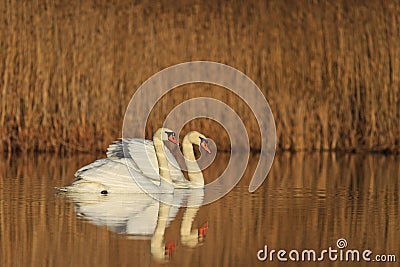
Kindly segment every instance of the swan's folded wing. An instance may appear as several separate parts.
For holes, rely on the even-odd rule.
[[[157,159],[156,153],[153,142],[149,140],[137,139],[130,139],[128,140],[124,140],[123,142],[128,148],[129,153],[131,157],[143,174],[144,176],[148,177],[153,180],[160,181],[159,171],[159,167]],[[168,160],[168,165],[172,181],[179,181],[181,182],[186,181],[179,167],[178,163],[168,148],[164,146],[166,156]]]
[[[119,141],[115,141],[111,144],[109,146],[106,153],[107,157],[108,158],[113,161],[119,162],[123,161],[125,162],[131,167],[137,171],[141,172],[139,168],[131,157],[129,153],[129,150],[127,148],[124,152],[122,140],[117,140]],[[126,140],[128,141],[124,141],[128,146],[129,139]]]
[[[185,178],[181,170],[177,161],[170,151],[166,146],[165,149],[165,153],[168,160],[168,165],[170,173],[171,178],[173,182],[177,182],[186,183],[188,182]]]
[[[141,193],[145,190],[145,192],[159,192],[159,181],[158,183],[144,176],[133,168],[124,162],[126,160],[122,159],[118,162],[107,158],[100,160],[102,164],[97,166],[94,168],[87,168],[89,165],[84,168],[73,183],[73,186],[77,186],[84,183],[90,182],[102,185],[106,189],[111,192],[132,193],[130,192]]]
[[[97,168],[105,164],[110,160],[106,158],[104,158],[102,159],[97,160],[92,163],[85,166],[77,170],[74,175],[77,177],[84,172],[91,169]]]
[[[124,154],[122,143],[122,140],[117,140],[119,141],[115,141],[111,144],[109,146],[107,149],[106,156],[107,154],[107,158],[114,159],[120,159],[125,157],[129,157],[129,153]]]
[[[123,140],[123,144],[127,149],[129,151],[129,155],[138,167],[139,171],[145,176],[153,180],[158,181],[160,180],[158,168],[158,163],[155,150],[152,141],[140,139],[129,139],[127,140]]]

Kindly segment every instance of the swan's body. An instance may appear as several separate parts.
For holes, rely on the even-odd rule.
[[[158,163],[157,154],[153,141],[140,139],[123,139],[125,140],[116,141],[107,148],[107,158],[114,161],[124,160],[129,163],[133,163],[134,169],[150,179],[159,183],[160,181],[159,169],[161,168]],[[167,163],[168,167],[166,171],[168,171],[172,181],[177,183],[186,181],[183,174],[180,169],[178,163],[168,148],[164,146],[164,152],[167,159]]]
[[[168,148],[164,147],[167,163],[171,179],[175,188],[179,188],[183,189],[188,188],[200,188],[204,187],[204,178],[202,172],[197,163],[194,153],[193,145],[197,145],[205,149],[209,153],[211,152],[207,144],[208,142],[206,137],[197,131],[188,132],[182,141],[183,153],[188,170],[189,181],[187,181],[179,167],[178,163],[171,153]],[[110,158],[117,158],[121,156],[123,150],[122,146],[125,146],[129,152],[127,158],[131,157],[136,164],[137,170],[154,181],[155,182],[160,182],[160,176],[155,171],[162,168],[158,163],[156,155],[156,149],[151,141],[133,140],[128,141],[120,141],[110,145],[107,152],[107,156]]]
[[[107,158],[97,160],[90,164],[79,169],[75,174],[76,178],[72,185],[60,189],[64,191],[84,192],[123,193],[143,193],[143,191],[150,193],[172,193],[174,188],[202,188],[204,185],[204,179],[201,171],[196,161],[193,149],[193,144],[199,145],[209,152],[205,136],[195,131],[189,132],[183,140],[183,152],[188,169],[189,182],[185,179],[176,160],[172,155],[168,148],[164,146],[163,140],[169,140],[170,136],[163,138],[163,132],[172,132],[171,130],[159,128],[153,136],[153,141],[138,139],[126,139],[115,142],[108,147],[107,152]],[[132,175],[135,180],[133,182]]]
[[[71,186],[60,188],[62,191],[102,193],[143,193],[143,191],[150,193],[172,193],[173,189],[172,182],[169,170],[168,162],[165,155],[163,141],[168,140],[177,144],[174,131],[164,128],[160,128],[153,134],[153,146],[156,152],[155,153],[159,168],[159,173],[156,180],[155,176],[148,177],[139,169],[137,164],[131,157],[122,157],[123,153],[122,149],[114,153],[112,157],[97,160],[90,164],[79,169],[75,174],[76,178]],[[135,142],[144,144],[152,141],[135,139]],[[137,182],[133,182],[132,175]]]
[[[141,173],[136,170],[137,166],[136,167],[132,161],[123,159],[113,160],[106,158],[97,160],[93,163],[82,168],[76,172],[76,177],[77,177],[70,187],[66,187],[65,191],[84,192],[94,192],[96,193],[100,192],[109,193],[143,193],[143,190],[150,193],[171,193],[174,187],[168,182],[161,178],[158,184]],[[140,186],[133,181],[132,177],[138,181],[140,178]]]

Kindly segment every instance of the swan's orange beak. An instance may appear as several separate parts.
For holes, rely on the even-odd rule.
[[[179,145],[179,143],[177,139],[174,137],[176,136],[170,135],[169,134],[168,139],[169,141],[177,145]]]
[[[208,140],[204,139],[200,142],[202,143],[200,144],[202,148],[208,152],[210,155],[211,151],[210,148],[208,146],[207,141]]]

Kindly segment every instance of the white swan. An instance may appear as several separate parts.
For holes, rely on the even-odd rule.
[[[146,192],[153,193],[171,193],[173,190],[172,182],[169,170],[168,161],[165,154],[169,150],[163,148],[164,144],[163,141],[170,141],[178,145],[175,134],[172,130],[165,128],[160,128],[153,134],[153,142],[146,140],[141,140],[142,143],[154,143],[155,155],[159,170],[159,175],[152,177],[147,177],[145,173],[141,172],[138,167],[138,163],[128,157],[123,157],[123,152],[121,148],[119,151],[114,151],[114,155],[107,158],[97,160],[91,164],[83,167],[75,173],[76,178],[72,185],[58,189],[62,191],[77,192],[90,192],[106,194],[111,193],[143,193],[142,187]],[[132,180],[132,175],[136,181],[140,181],[140,186]],[[118,158],[116,155],[119,153]]]
[[[167,163],[171,179],[176,188],[200,188],[204,186],[204,177],[198,165],[194,154],[193,145],[197,145],[209,153],[211,153],[207,138],[202,134],[196,131],[192,131],[187,133],[182,142],[183,152],[188,171],[189,181],[186,180],[176,160],[168,149],[164,146]],[[152,141],[140,139],[131,139],[127,140],[116,141],[107,148],[107,156],[111,159],[131,158],[136,163],[135,168],[145,176],[155,181],[160,182],[160,177],[157,170],[164,170],[163,166],[159,166],[158,161],[157,153]],[[125,149],[126,154],[124,152],[123,146]]]
[[[131,161],[134,169],[155,182],[160,182],[160,175],[161,171],[168,172],[173,182],[185,182],[185,179],[176,160],[169,150],[166,146],[160,147],[159,145],[159,156],[164,159],[166,157],[168,162],[162,166],[159,165],[159,158],[157,155],[156,148],[153,141],[134,138],[132,139],[125,139],[113,142],[107,149],[107,158],[118,161],[122,159],[123,160]],[[175,137],[175,133],[171,132],[171,141],[178,145],[178,142]]]
[[[193,188],[198,188],[204,186],[204,178],[201,170],[196,160],[194,153],[193,145],[197,145],[202,148],[208,153],[212,153],[208,145],[208,141],[206,137],[202,134],[196,131],[191,131],[185,136],[182,142],[182,146],[183,154],[185,158],[185,162],[187,166],[188,171],[188,175],[190,182],[187,186]]]

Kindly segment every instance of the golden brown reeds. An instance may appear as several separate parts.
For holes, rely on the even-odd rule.
[[[117,2],[101,1],[96,3],[88,1],[25,1],[11,0],[0,2],[1,21],[0,26],[0,151],[53,151],[64,152],[104,150],[110,142],[120,136],[124,111],[135,90],[150,76],[168,66],[191,60],[207,60],[225,63],[242,71],[255,81],[270,102],[277,126],[278,149],[287,150],[347,150],[400,151],[400,16],[400,1],[186,1],[121,1]],[[206,86],[198,86],[195,90],[182,89],[181,93],[172,95],[164,101],[165,105],[154,113],[148,128],[149,132],[159,127],[165,111],[185,98],[205,94],[211,95]],[[243,103],[236,105],[249,130],[252,148],[260,148],[255,121]],[[234,105],[238,100],[223,89],[212,92],[212,96]],[[206,127],[209,132],[216,130],[215,126],[202,123],[193,123],[197,128]],[[228,143],[216,135],[216,142],[226,149]]]

